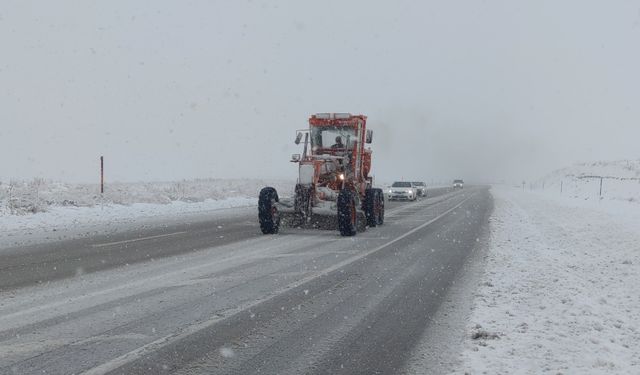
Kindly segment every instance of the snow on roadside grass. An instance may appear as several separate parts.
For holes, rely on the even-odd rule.
[[[0,247],[16,246],[48,241],[88,236],[162,225],[178,221],[213,218],[213,212],[228,208],[257,207],[257,198],[259,189],[267,185],[276,187],[282,196],[287,195],[295,184],[285,181],[243,180],[199,180],[170,183],[144,183],[112,184],[110,197],[104,205],[94,200],[95,188],[89,189],[84,185],[68,185],[56,183],[40,183],[38,197],[47,197],[46,209],[40,210],[35,213],[27,213],[11,214],[9,210],[0,211]],[[21,201],[29,202],[33,197],[30,184],[25,184]],[[181,191],[175,195],[165,195],[177,189]],[[12,196],[19,196],[20,189],[15,189]],[[74,202],[74,204],[63,204],[59,202]]]
[[[37,213],[47,211],[56,207],[91,207],[105,204],[128,205],[141,203],[158,204],[168,204],[174,202],[200,203],[209,200],[222,200],[230,198],[238,198],[257,197],[259,190],[265,186],[274,186],[282,194],[293,190],[294,182],[279,180],[244,179],[200,179],[165,182],[107,183],[103,197],[99,192],[101,187],[97,184],[71,184],[50,181],[36,178],[31,181],[11,181],[7,183],[0,182],[0,215]]]
[[[193,221],[199,218],[214,218],[216,213],[228,208],[255,207],[257,203],[257,198],[230,198],[218,200],[208,200],[196,203],[174,202],[167,204],[155,204],[141,203],[129,205],[106,205],[102,208],[98,206],[92,207],[52,207],[47,212],[25,215],[8,215],[0,216],[0,248],[4,247],[25,245],[29,244],[97,235],[161,226],[178,222]]]
[[[553,199],[540,195],[503,187],[494,187],[495,210],[491,220],[491,241],[485,274],[476,293],[460,373],[481,374],[548,373],[557,374],[640,374],[640,295],[637,290],[640,283],[640,214],[634,204],[627,204],[626,209],[618,207],[618,212],[584,205],[579,201]]]

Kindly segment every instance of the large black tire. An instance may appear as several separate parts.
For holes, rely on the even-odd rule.
[[[280,224],[280,216],[275,203],[279,201],[278,195],[275,189],[271,187],[265,187],[260,192],[258,206],[258,216],[261,230],[263,234],[274,234],[278,233]]]
[[[364,206],[363,208],[365,212],[367,224],[370,227],[375,227],[377,224],[377,207],[379,203],[377,201],[377,189],[369,189],[371,188],[365,190],[365,195]]]
[[[338,215],[338,227],[341,236],[354,236],[357,231],[357,214],[354,194],[349,189],[344,189],[339,192],[337,203]]]
[[[378,205],[378,207],[376,217],[376,223],[377,225],[381,225],[384,223],[385,205],[384,193],[382,189],[376,188],[378,189],[374,189],[376,192],[376,198]]]

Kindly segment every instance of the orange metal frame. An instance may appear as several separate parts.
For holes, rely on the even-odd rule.
[[[371,154],[370,150],[365,150],[366,128],[366,124],[367,116],[363,115],[351,115],[345,118],[320,118],[313,114],[309,119],[310,127],[338,127],[353,128],[357,130],[360,125],[362,126],[357,143],[357,147],[352,150],[351,160],[355,163],[360,163],[354,167],[357,172],[354,180],[345,180],[344,185],[358,192],[363,198],[368,181],[371,181],[368,175],[371,168]],[[314,163],[315,178],[316,182],[321,164],[321,163]],[[332,154],[336,154],[336,151],[325,147],[322,151]]]

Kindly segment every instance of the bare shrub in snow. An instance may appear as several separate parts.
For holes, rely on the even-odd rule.
[[[498,333],[490,332],[483,330],[477,330],[479,331],[475,331],[471,334],[471,338],[474,340],[498,339],[500,338]]]

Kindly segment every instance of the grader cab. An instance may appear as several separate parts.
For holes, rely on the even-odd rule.
[[[259,221],[262,232],[266,234],[277,233],[281,225],[323,228],[337,228],[342,236],[352,236],[366,228],[381,225],[384,220],[384,197],[382,189],[374,188],[370,174],[371,166],[371,150],[364,146],[372,142],[372,132],[366,128],[367,117],[363,115],[353,115],[346,113],[323,113],[312,115],[309,120],[309,128],[296,133],[295,144],[303,143],[303,152],[292,156],[292,162],[298,163],[299,175],[292,199],[280,199],[276,190],[271,187],[266,187],[261,190],[259,197]]]

